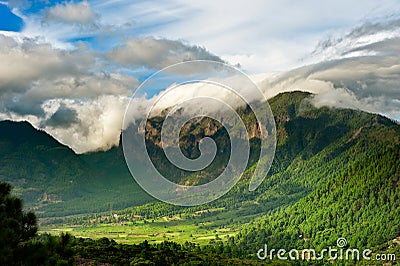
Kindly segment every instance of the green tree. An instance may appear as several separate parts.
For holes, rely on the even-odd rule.
[[[11,195],[11,186],[6,183],[0,183],[0,265],[7,265],[14,264],[22,258],[19,255],[21,246],[35,235],[37,231],[37,227],[36,216],[31,212],[24,212],[22,209],[22,203],[21,199]]]

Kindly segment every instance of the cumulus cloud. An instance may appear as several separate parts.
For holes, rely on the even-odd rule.
[[[68,73],[72,75],[76,75],[89,68],[93,63],[93,58],[90,54],[83,51],[83,49],[78,49],[73,51],[69,51],[54,49],[50,44],[38,44],[35,39],[25,39],[20,42],[11,37],[0,35],[0,60],[2,63],[0,66],[0,87],[2,91],[7,90],[14,92],[23,92],[30,88],[31,81],[45,77],[48,79],[53,79]]]
[[[134,67],[144,67],[154,69],[161,69],[170,65],[173,64],[186,61],[199,59],[206,60],[222,61],[218,56],[214,55],[202,47],[193,45],[186,44],[181,41],[164,39],[158,39],[151,37],[147,37],[143,38],[137,38],[126,40],[124,44],[116,47],[110,52],[106,54],[107,59],[120,65]]]
[[[70,24],[75,24],[85,26],[95,26],[98,19],[99,15],[93,11],[88,2],[84,1],[78,3],[70,2],[62,4],[58,4],[55,6],[48,9],[45,19],[46,22],[52,22]]]
[[[100,95],[110,94],[114,95],[129,93],[130,89],[137,85],[137,80],[133,77],[114,72],[100,71],[101,67],[96,61],[94,54],[89,50],[84,47],[79,47],[74,50],[64,50],[56,49],[48,44],[39,44],[33,39],[25,39],[21,42],[17,42],[13,38],[0,35],[0,59],[2,63],[0,66],[0,110],[19,112],[18,107],[24,115],[23,109],[27,109],[31,105],[37,109],[40,109],[40,104],[47,99],[58,98],[82,98],[86,99],[95,98]]]

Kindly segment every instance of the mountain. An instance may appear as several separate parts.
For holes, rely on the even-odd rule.
[[[222,230],[226,228],[235,228],[235,236],[229,238],[224,246],[214,241],[210,249],[214,252],[228,256],[255,256],[256,251],[268,244],[269,249],[292,248],[300,249],[309,248],[319,249],[336,246],[336,240],[340,237],[346,238],[349,247],[362,249],[369,248],[376,252],[386,252],[393,249],[398,253],[397,240],[400,236],[400,207],[399,203],[400,191],[400,125],[380,115],[367,113],[356,110],[329,108],[315,108],[311,103],[312,94],[302,92],[282,93],[269,101],[277,126],[277,147],[274,161],[267,177],[256,191],[248,191],[249,178],[255,166],[250,164],[242,178],[232,190],[219,199],[204,205],[189,208],[154,202],[117,211],[119,221],[128,221],[136,214],[153,221],[163,217],[182,217],[180,221],[194,224],[195,230]],[[95,215],[85,216],[83,223],[90,224],[89,219],[94,219],[100,223],[108,223]],[[198,182],[197,178],[189,175],[179,181],[189,178],[192,183]],[[189,131],[196,135],[198,126]]]
[[[338,235],[353,232],[372,235],[377,238],[369,244],[377,244],[400,235],[396,218],[399,214],[395,198],[399,196],[398,169],[400,125],[384,117],[355,110],[313,107],[310,100],[313,95],[302,92],[282,93],[269,101],[277,127],[277,147],[274,161],[267,177],[255,192],[248,191],[249,178],[254,168],[255,159],[251,159],[241,180],[230,192],[218,200],[200,207],[184,208],[156,202],[139,188],[130,175],[125,164],[121,147],[115,147],[108,151],[77,155],[67,147],[60,144],[44,132],[35,129],[25,122],[21,123],[1,121],[0,154],[0,181],[10,181],[25,200],[29,208],[33,208],[41,217],[60,216],[82,213],[89,213],[112,210],[122,216],[138,212],[151,217],[184,213],[194,213],[203,209],[212,209],[217,211],[201,214],[205,223],[212,221],[215,227],[239,223],[242,230],[233,241],[245,251],[258,250],[267,241],[276,246],[280,243],[301,247],[310,244],[331,244]],[[190,143],[191,138],[197,140],[205,136],[213,137],[221,148],[225,145],[224,131],[210,120],[200,120],[181,132],[183,152],[194,159],[198,154],[198,143]],[[174,170],[167,165],[157,141],[157,130],[145,139],[156,163],[162,166],[160,170],[170,174]],[[180,173],[172,176],[175,182],[198,184],[209,180],[207,174]],[[219,150],[221,154],[208,173],[217,173],[225,163],[227,152]],[[252,156],[256,158],[257,142],[257,130],[252,127]],[[157,129],[163,118],[155,118],[149,121],[151,127]],[[244,109],[240,111],[245,122],[251,120],[252,115]],[[382,217],[372,226],[364,225],[371,217]],[[356,218],[346,214],[358,209]],[[329,213],[322,210],[331,208],[336,212]],[[353,235],[349,240],[354,247],[355,239]],[[386,206],[385,212],[378,212],[381,206]],[[375,163],[378,158],[385,158],[380,164]],[[353,224],[345,230],[344,224]],[[312,229],[313,224],[319,224],[318,228]],[[383,231],[377,228],[391,228]]]
[[[356,161],[370,163],[367,158],[378,152],[396,148],[399,143],[400,125],[382,116],[349,109],[319,108],[313,107],[310,100],[313,95],[303,92],[292,92],[278,95],[269,101],[277,126],[277,147],[273,164],[267,177],[258,189],[250,193],[247,188],[250,175],[254,169],[254,165],[249,166],[242,179],[229,193],[220,199],[205,206],[210,208],[223,207],[231,211],[231,217],[244,217],[273,210],[278,207],[283,207],[298,201],[329,181]],[[383,171],[376,168],[376,172]]]
[[[80,160],[72,150],[58,142],[44,131],[37,130],[31,126],[28,122],[20,122],[2,121],[0,124],[0,159],[1,163],[0,176],[0,180],[10,182],[14,185],[17,192],[22,194],[26,204],[30,207],[40,208],[39,206],[72,199],[75,197],[79,197],[86,192],[90,193],[90,190],[86,191],[78,189],[80,187],[88,188],[89,179],[87,173],[89,170],[82,160]]]
[[[53,217],[87,213],[110,211],[143,204],[154,200],[141,189],[133,179],[126,165],[121,145],[106,151],[100,151],[77,155],[68,147],[61,144],[46,132],[36,129],[27,122],[0,121],[0,162],[2,166],[0,170],[0,182],[10,182],[14,187],[13,191],[24,199],[26,207],[35,211],[39,217]],[[159,142],[159,130],[163,118],[156,117],[148,121],[149,132],[154,132],[146,136],[148,148],[154,162],[160,171],[170,177],[173,181],[189,184],[199,184],[207,182],[214,176],[223,170],[229,158],[229,154],[226,131],[221,125],[203,118],[182,131],[182,145],[184,153],[188,156],[193,158],[199,155],[198,143],[201,138],[208,136],[216,139],[218,146],[218,155],[213,163],[203,171],[194,175],[187,171],[183,171],[170,164],[166,164],[166,159]],[[238,110],[245,117],[252,117],[248,109]],[[247,124],[253,136],[257,135],[256,129]],[[253,164],[257,158],[253,152],[249,165]],[[251,146],[254,150],[258,142],[252,140]]]
[[[336,245],[336,240],[340,237],[345,237],[350,248],[369,248],[383,250],[392,245],[391,240],[400,236],[400,163],[400,125],[384,117],[353,110],[322,108],[318,109],[308,106],[307,98],[297,98],[292,94],[284,94],[272,100],[270,104],[273,110],[281,109],[286,111],[281,112],[275,117],[280,137],[273,169],[273,175],[263,182],[269,187],[258,198],[259,204],[269,203],[274,197],[297,198],[292,203],[262,214],[246,226],[236,240],[241,249],[250,252],[257,250],[267,242],[269,249],[287,247],[300,249],[309,248],[321,249]]]
[[[61,144],[45,132],[34,128],[27,122],[0,121],[0,182],[10,182],[14,187],[14,192],[22,197],[27,208],[35,211],[40,217],[55,216],[63,216],[73,214],[102,211],[122,208],[147,202],[152,199],[143,192],[133,180],[124,162],[121,148],[114,148],[106,152],[98,152],[90,154],[80,155],[75,154],[69,147]]]

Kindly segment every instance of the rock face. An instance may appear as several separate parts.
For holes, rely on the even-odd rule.
[[[220,134],[225,134],[226,131],[221,123],[214,119],[207,117],[197,117],[190,120],[181,128],[173,128],[167,129],[172,132],[179,130],[179,145],[182,147],[197,146],[203,137],[209,137],[213,138]],[[164,117],[154,117],[147,120],[145,126],[142,125],[138,128],[143,128],[139,133],[141,134],[146,133],[146,140],[161,148],[165,148],[177,144],[175,139],[168,143],[162,143],[161,138],[161,129],[163,125]],[[260,138],[261,136],[260,125],[256,120],[255,116],[249,106],[244,107],[246,108],[239,108],[237,112],[244,123],[247,130],[247,139]],[[237,130],[232,130],[231,136],[241,139],[246,139],[246,136]]]

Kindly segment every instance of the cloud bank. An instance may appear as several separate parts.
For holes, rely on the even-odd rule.
[[[220,61],[222,60],[201,47],[189,45],[179,41],[152,38],[148,37],[144,38],[128,39],[126,43],[103,53],[95,52],[83,44],[79,45],[74,49],[61,49],[35,38],[17,38],[0,34],[0,102],[0,119],[27,120],[51,134],[63,143],[68,145],[79,153],[100,149],[107,149],[119,143],[119,137],[122,124],[122,119],[130,96],[139,83],[136,77],[124,69],[140,68],[157,69],[171,64],[193,59],[210,59]]]
[[[368,22],[351,30],[342,36],[332,37],[320,42],[311,56],[330,59],[319,63],[299,68],[276,76],[263,81],[260,85],[269,97],[283,91],[304,90],[316,93],[313,102],[317,107],[326,106],[357,109],[369,112],[382,114],[400,122],[400,23],[398,18],[391,19],[373,23]]]

